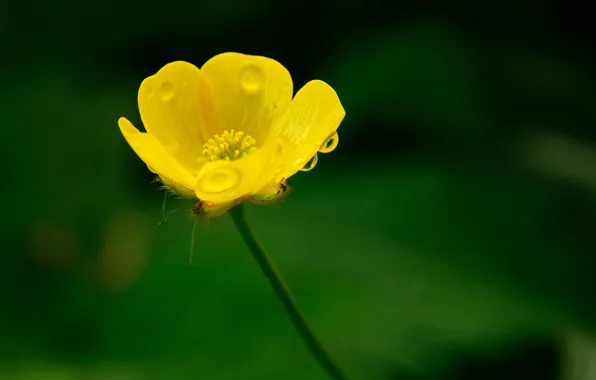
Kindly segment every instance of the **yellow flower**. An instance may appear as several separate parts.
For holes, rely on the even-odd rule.
[[[310,170],[316,163],[318,152],[330,152],[337,146],[338,138],[336,130],[345,116],[345,112],[334,90],[324,82],[317,80],[309,81],[292,100],[293,86],[290,74],[282,65],[273,59],[236,53],[224,53],[211,58],[199,69],[190,63],[178,61],[167,64],[154,75],[145,79],[139,88],[138,101],[141,118],[147,132],[139,132],[126,118],[120,118],[118,124],[126,140],[151,171],[157,174],[165,185],[181,195],[202,200],[196,213],[207,210],[226,210],[245,199],[256,203],[276,199],[288,189],[285,180],[300,170]]]

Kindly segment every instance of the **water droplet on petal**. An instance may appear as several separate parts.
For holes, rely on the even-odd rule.
[[[240,76],[240,83],[242,88],[246,93],[250,94],[254,94],[258,92],[261,88],[262,82],[262,75],[261,71],[258,66],[252,64],[248,64],[242,68]]]
[[[332,151],[337,147],[339,138],[337,132],[334,132],[324,141],[319,150],[319,152],[324,153],[328,153]]]
[[[219,193],[230,190],[239,184],[241,181],[243,174],[239,168],[230,166],[219,167],[206,173],[199,178],[197,182],[197,189],[204,193],[210,194]]]
[[[309,171],[313,169],[316,165],[318,160],[318,156],[315,152],[315,154],[304,166],[304,167],[299,170],[303,171]]]
[[[174,85],[170,82],[166,81],[161,84],[161,94],[162,98],[164,101],[168,101],[173,98],[174,94]]]

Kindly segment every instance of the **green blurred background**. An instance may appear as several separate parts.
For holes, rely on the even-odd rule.
[[[582,3],[527,0],[486,4],[467,0],[388,3],[376,0],[284,1],[199,0],[190,2],[23,2],[9,0],[0,4],[2,158],[3,168],[0,273],[0,379],[113,380],[205,379],[210,380],[325,380],[327,376],[311,358],[227,216],[197,226],[193,260],[189,263],[192,223],[189,203],[171,198],[165,203],[166,223],[162,223],[164,191],[122,138],[115,121],[123,115],[140,127],[136,98],[139,83],[169,61],[184,60],[200,65],[212,56],[228,50],[277,58],[292,73],[296,90],[315,77],[334,86],[347,112],[336,152],[320,157],[316,170],[291,177],[292,192],[278,207],[248,207],[249,218],[320,337],[339,364],[354,380],[596,379],[596,279],[596,131],[593,120],[596,103],[595,46],[591,37],[592,13]]]

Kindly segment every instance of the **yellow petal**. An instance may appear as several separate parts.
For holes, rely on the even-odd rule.
[[[158,139],[165,150],[189,171],[196,173],[202,164],[197,160],[201,156],[202,145],[206,139],[204,125],[209,122],[209,112],[201,112],[209,108],[210,101],[209,95],[201,92],[202,82],[201,73],[197,67],[189,63],[181,61],[177,61],[168,64],[161,68],[156,74],[145,79],[141,84],[138,95],[138,100],[141,117],[148,133]]]
[[[194,179],[190,172],[186,170],[172,157],[168,154],[156,137],[149,134],[140,132],[125,118],[119,118],[118,124],[122,133],[129,144],[135,152],[145,163],[151,171],[159,175],[167,186],[171,187],[175,191],[182,195],[187,196],[194,193],[193,189],[194,185]]]
[[[284,178],[280,182],[274,181],[268,184],[263,188],[253,195],[246,199],[251,203],[263,205],[272,204],[277,202],[283,198],[288,192],[290,188]]]
[[[331,151],[337,143],[336,131],[344,117],[345,112],[335,91],[325,82],[318,80],[314,80],[309,82],[297,93],[290,106],[288,111],[275,127],[274,135],[281,137],[284,145],[284,153],[283,157],[284,165],[280,175],[287,179],[301,169],[320,151],[325,153]]]
[[[201,70],[211,91],[216,112],[221,124],[212,130],[212,134],[220,133],[225,129],[233,129],[242,131],[256,139],[257,144],[261,144],[267,136],[271,127],[280,116],[284,114],[291,101],[293,90],[292,80],[290,75],[283,65],[270,58],[234,53],[223,53],[212,58],[203,65]]]
[[[205,201],[201,201],[193,206],[192,213],[200,219],[206,219],[219,217],[228,211],[242,202],[241,200],[238,200],[234,202],[222,203],[218,204],[210,203]]]
[[[269,141],[256,151],[252,152],[246,157],[233,161],[221,160],[206,163],[201,169],[197,175],[194,188],[196,196],[203,201],[218,204],[236,201],[250,196],[264,188],[270,182],[279,171],[280,156],[282,152],[282,145],[280,139],[274,139]]]

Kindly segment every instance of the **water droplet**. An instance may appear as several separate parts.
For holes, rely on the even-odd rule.
[[[261,88],[262,82],[262,73],[258,66],[252,64],[248,64],[242,68],[240,76],[240,82],[242,88],[246,93],[250,94],[254,94],[258,92]]]
[[[173,98],[174,94],[174,85],[170,82],[166,81],[161,84],[161,94],[162,98],[164,101],[168,101]]]
[[[315,155],[299,170],[304,171],[309,171],[313,169],[316,165],[318,160],[318,156],[315,152]]]
[[[324,153],[328,153],[332,151],[337,147],[339,138],[337,132],[333,132],[325,141],[321,146],[319,150],[319,152]]]
[[[219,193],[230,190],[239,184],[242,178],[242,172],[238,167],[228,166],[223,167],[219,167],[204,174],[197,182],[197,190],[205,194],[212,194]]]

